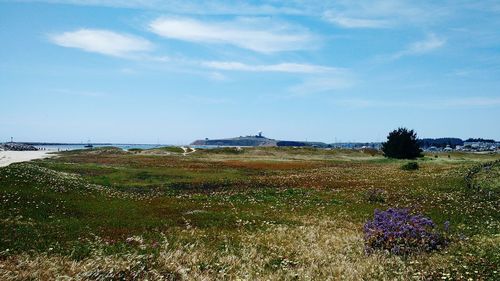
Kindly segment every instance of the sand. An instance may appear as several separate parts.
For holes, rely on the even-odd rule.
[[[56,155],[57,154],[52,153],[50,154],[49,155],[50,151],[0,151],[0,167],[7,166],[11,164],[12,163],[28,161],[35,159],[39,159],[48,157],[52,157]]]

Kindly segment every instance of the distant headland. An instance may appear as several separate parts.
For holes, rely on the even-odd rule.
[[[240,136],[240,137],[221,139],[211,139],[197,140],[191,143],[191,145],[200,146],[206,145],[209,146],[251,146],[284,147],[288,146],[299,147],[313,147],[324,148],[331,147],[330,145],[322,142],[295,141],[283,140],[277,140],[266,137],[262,135],[262,132],[260,132],[256,135]]]

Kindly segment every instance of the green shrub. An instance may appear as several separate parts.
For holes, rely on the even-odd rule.
[[[365,195],[366,199],[369,203],[384,203],[385,201],[385,191],[381,189],[371,189],[367,191]]]
[[[87,244],[79,243],[75,245],[74,245],[73,249],[70,254],[70,258],[75,261],[80,261],[90,256],[92,252],[92,248]]]
[[[410,171],[413,170],[418,170],[419,168],[419,166],[417,162],[409,162],[401,166],[401,169],[404,170]]]
[[[240,147],[218,147],[220,148],[216,148],[208,149],[204,150],[205,153],[214,154],[241,154],[245,151]]]
[[[157,148],[163,151],[171,152],[176,153],[184,153],[184,151],[181,147],[175,146],[165,146],[167,147],[163,147]]]

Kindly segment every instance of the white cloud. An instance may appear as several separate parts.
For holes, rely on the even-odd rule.
[[[347,107],[358,108],[391,108],[410,107],[414,106],[415,107],[421,107],[422,104],[412,102],[402,101],[391,101],[379,100],[359,99],[344,99],[342,100],[338,100],[334,102],[341,106]]]
[[[170,13],[177,14],[208,15],[264,15],[287,14],[297,15],[304,14],[307,7],[312,6],[300,2],[294,3],[289,2],[277,3],[264,3],[260,4],[241,1],[209,0],[200,1],[198,0],[171,0],[167,1],[161,0],[19,0],[17,1],[42,2],[56,4],[67,4],[87,6],[96,6],[120,8],[125,8],[140,9],[158,11],[166,11]]]
[[[475,71],[471,69],[457,69],[448,73],[447,76],[456,77],[464,77],[471,76]]]
[[[446,106],[455,107],[482,107],[499,106],[500,104],[500,98],[482,97],[474,97],[472,98],[468,98],[454,99],[447,101],[444,103]]]
[[[425,53],[441,47],[445,44],[446,40],[439,38],[435,35],[434,34],[430,34],[425,40],[413,43],[406,51],[407,53],[412,54],[416,54]]]
[[[214,61],[207,62],[203,62],[202,65],[206,67],[220,70],[237,71],[260,72],[273,72],[296,73],[322,73],[329,72],[342,71],[342,69],[310,64],[289,63],[285,63],[262,65],[251,65],[238,62]]]
[[[188,95],[184,97],[189,103],[206,104],[212,105],[225,104],[232,103],[232,101],[228,99],[224,98],[212,97],[202,96]]]
[[[303,82],[288,89],[293,93],[301,95],[305,95],[315,93],[336,91],[349,88],[355,84],[353,80],[345,74],[332,77],[318,77],[307,79]]]
[[[473,9],[492,11],[499,11],[499,6],[495,0],[487,1],[455,1],[452,6],[446,1],[435,1],[427,0],[421,1],[399,0],[380,0],[360,1],[344,0],[328,1],[322,0],[262,1],[192,0],[171,0],[167,1],[161,0],[16,0],[23,2],[41,2],[57,4],[66,4],[138,9],[166,12],[170,14],[187,15],[297,15],[321,18],[326,11],[343,16],[339,20],[345,23],[344,27],[358,27],[365,26],[371,21],[382,21],[395,27],[402,24],[423,25],[429,25],[448,18],[455,13],[468,13]]]
[[[426,100],[426,102],[416,101],[407,101],[403,100],[395,101],[378,100],[364,99],[347,99],[334,101],[336,104],[355,108],[408,108],[427,109],[429,110],[434,109],[441,110],[444,108],[471,108],[494,107],[500,106],[500,98],[482,97],[475,97],[469,98],[465,97],[462,98],[436,99]]]
[[[53,4],[81,5],[84,6],[100,6],[107,7],[140,8],[153,8],[155,4],[159,4],[158,0],[18,0],[24,2],[43,2]]]
[[[149,51],[153,48],[153,44],[148,40],[128,34],[117,33],[112,31],[96,29],[79,29],[79,30],[50,35],[49,38],[51,42],[60,46],[71,48],[83,49],[84,51],[119,57],[126,57],[143,52]]]
[[[382,28],[387,27],[390,25],[387,20],[373,19],[357,18],[345,16],[333,13],[331,10],[325,13],[323,18],[327,21],[345,28]]]
[[[137,72],[137,71],[131,68],[125,68],[127,67],[119,69],[119,71],[120,73],[129,75],[136,74]]]
[[[98,97],[102,97],[109,96],[109,93],[98,91],[83,91],[79,90],[61,89],[52,89],[51,91],[58,94],[70,95],[77,96],[89,97],[93,97],[97,98]]]
[[[361,1],[339,0],[327,4],[323,11],[323,19],[334,24],[347,28],[398,28],[406,25],[427,26],[448,19],[454,9],[445,8],[436,1],[419,1],[397,0],[383,0]],[[456,5],[457,10],[459,5]]]
[[[418,55],[430,52],[440,48],[445,45],[446,41],[445,39],[437,37],[435,34],[429,34],[426,39],[421,41],[415,42],[410,45],[405,49],[391,56],[392,59],[397,59],[404,56],[413,55]]]
[[[227,80],[227,77],[224,75],[218,72],[212,72],[208,74],[208,78],[211,80],[218,81],[223,81]]]
[[[199,43],[224,44],[228,44],[258,52],[267,53],[305,49],[309,49],[314,38],[308,32],[301,28],[263,18],[239,18],[229,21],[204,21],[188,18],[159,18],[150,23],[149,27],[151,31],[163,37],[173,39]]]

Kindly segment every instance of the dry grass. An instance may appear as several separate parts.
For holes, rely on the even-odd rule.
[[[100,246],[104,241],[95,241],[92,257],[79,261],[75,261],[66,256],[43,254],[30,255],[26,253],[9,257],[0,263],[0,280],[108,280],[112,279],[135,280],[318,280],[411,280],[450,279],[449,264],[453,262],[452,258],[444,253],[437,253],[412,257],[406,260],[400,257],[379,253],[368,255],[364,252],[362,235],[358,224],[349,223],[344,220],[334,220],[305,217],[299,218],[304,224],[295,226],[271,225],[266,229],[251,234],[239,229],[235,245],[235,237],[222,237],[225,242],[217,252],[200,242],[189,242],[178,245],[171,245],[167,237],[158,244],[158,251],[154,254],[131,253],[110,255],[104,254]],[[177,234],[194,241],[201,241],[209,235],[205,230],[188,227]],[[471,242],[484,247],[497,247],[500,238],[480,237]],[[140,248],[148,247],[140,236],[130,238]],[[467,276],[462,276],[456,279],[467,280]]]
[[[141,255],[137,253],[118,255],[106,255],[99,251],[98,241],[92,257],[79,261],[73,261],[68,257],[43,254],[34,255],[24,254],[10,257],[0,263],[0,279],[5,280],[27,280],[31,279],[42,280],[60,279],[83,280],[89,279],[104,280],[108,278],[144,279],[199,280],[358,280],[374,278],[408,280],[415,273],[413,268],[407,265],[398,257],[392,257],[379,254],[366,256],[363,247],[363,238],[358,225],[338,221],[303,218],[305,224],[298,226],[273,226],[253,234],[241,233],[238,245],[234,246],[230,241],[217,252],[207,248],[201,243],[189,243],[179,246],[171,246],[166,238],[160,245],[159,254]],[[181,235],[193,238],[206,235],[203,230],[190,228],[183,231]],[[142,243],[140,238],[134,238],[140,248]],[[393,270],[387,271],[387,266]]]

